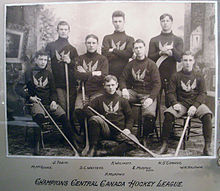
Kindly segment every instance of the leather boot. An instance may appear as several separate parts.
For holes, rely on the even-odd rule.
[[[167,140],[163,140],[163,143],[161,148],[159,152],[157,153],[159,154],[163,154],[167,153],[168,149],[168,144]]]
[[[209,142],[205,142],[205,145],[203,150],[203,154],[206,156],[211,156],[212,155],[211,150],[211,143]]]
[[[40,141],[38,140],[35,144],[33,154],[34,155],[36,156],[40,154]]]

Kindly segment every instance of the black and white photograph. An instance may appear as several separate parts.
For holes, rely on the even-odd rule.
[[[8,155],[41,156],[103,157],[169,157],[214,156],[215,137],[216,129],[215,125],[216,65],[216,37],[215,18],[216,8],[214,3],[155,3],[151,2],[103,3],[70,3],[26,5],[6,5],[6,24],[5,45],[6,67],[7,129]]]

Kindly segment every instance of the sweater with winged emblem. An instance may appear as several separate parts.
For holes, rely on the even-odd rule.
[[[127,100],[121,97],[116,93],[112,95],[107,93],[102,94],[104,95],[98,97],[91,101],[90,106],[102,115],[106,117],[106,119],[107,119],[117,126],[122,130],[126,128],[132,130],[133,122],[132,111],[129,104]],[[96,115],[86,107],[85,106],[85,110],[88,116],[90,117],[94,115]],[[110,127],[114,135],[120,133],[115,129]]]
[[[159,58],[161,57],[159,54],[159,53],[163,48],[165,45],[171,48],[172,54],[172,56],[167,57],[161,64],[159,67],[160,74],[162,79],[167,78],[165,79],[170,79],[171,75],[176,72],[176,62],[180,62],[183,51],[183,40],[179,37],[175,35],[171,32],[169,33],[165,33],[161,32],[161,34],[151,39],[149,44],[149,48],[148,57],[154,61],[156,63]]]
[[[128,62],[129,60],[130,57],[131,59],[133,52],[133,46],[134,38],[130,36],[129,36],[125,34],[127,33],[123,32],[114,31],[114,33],[109,35],[106,35],[103,40],[102,45],[102,54],[107,57],[107,58],[109,62],[109,73],[116,76],[118,78],[119,78],[123,70],[123,69]],[[109,52],[109,48],[110,49],[113,48],[113,52]]]
[[[207,95],[204,77],[198,72],[190,71],[192,72],[186,72],[182,71],[175,73],[171,78],[168,91],[168,100],[169,98],[171,104],[174,105],[179,102],[183,105],[188,108],[193,105],[197,108],[199,106],[204,103],[205,103],[206,95]]]
[[[57,95],[54,80],[53,76],[49,70],[45,69],[41,69],[36,66],[36,67],[30,69],[25,72],[25,80],[26,88],[23,95],[25,95],[22,97],[26,97],[27,101],[30,97],[31,96],[36,96],[40,98],[43,105],[51,105],[49,104],[53,101],[57,102]]]
[[[157,67],[155,63],[151,60],[146,57],[142,60],[135,59],[128,63],[123,72],[120,78],[119,84],[121,89],[127,88],[128,89],[132,89],[138,93],[141,94],[148,94],[151,96],[148,96],[154,100],[157,96],[160,90],[161,84],[160,75]]]
[[[78,55],[76,48],[71,45],[68,41],[68,39],[62,38],[59,37],[56,41],[50,43],[46,46],[46,50],[49,54],[51,59],[51,67],[55,82],[56,86],[56,88],[65,88],[66,86],[65,64],[65,62],[63,62],[63,58],[64,56],[68,56],[70,60],[70,62],[68,65],[68,70],[69,82],[70,86],[75,86],[76,84],[75,76],[73,75],[74,73],[75,63],[76,59],[77,61]]]
[[[98,92],[102,92],[103,90],[103,81],[105,76],[108,75],[108,61],[106,57],[97,53],[98,52],[92,53],[87,52],[86,54],[79,56],[79,60],[76,65],[75,72],[75,78],[81,80],[85,82],[85,87],[86,95],[91,96],[89,95],[93,95]],[[92,72],[96,72],[94,71],[101,71],[101,76],[94,76],[93,77]],[[80,72],[79,67],[82,67],[85,72]]]

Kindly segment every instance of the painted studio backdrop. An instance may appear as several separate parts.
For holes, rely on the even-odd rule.
[[[215,66],[216,60],[215,51],[215,7],[214,3],[180,3],[126,2],[108,2],[106,3],[72,3],[11,6],[7,6],[5,44],[6,65],[7,105],[8,131],[8,153],[12,155],[31,155],[31,138],[27,136],[27,140],[24,140],[24,135],[26,131],[27,125],[28,114],[25,110],[24,101],[16,92],[16,87],[21,87],[24,83],[22,76],[34,53],[47,45],[48,43],[57,39],[57,34],[56,29],[57,23],[61,20],[67,21],[70,25],[70,32],[69,41],[77,50],[79,55],[83,55],[86,51],[84,42],[86,35],[93,33],[99,37],[99,45],[98,52],[101,53],[101,46],[104,35],[113,33],[114,29],[112,23],[112,13],[116,10],[122,10],[125,14],[125,33],[137,39],[143,39],[147,47],[147,55],[149,43],[151,38],[160,34],[161,30],[159,17],[164,13],[170,13],[173,17],[173,33],[183,39],[184,43],[184,49],[189,49],[195,53],[198,67],[204,75],[208,92],[207,104],[215,113]],[[67,148],[63,146],[52,146],[51,152],[44,151],[43,155],[59,155],[63,156],[70,155]],[[191,153],[187,153],[182,156],[195,155],[199,155],[196,150]],[[33,133],[30,129],[29,134]],[[145,156],[140,154],[137,156]],[[15,126],[17,127],[15,132]]]

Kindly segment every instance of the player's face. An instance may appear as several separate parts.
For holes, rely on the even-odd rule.
[[[36,63],[39,68],[44,69],[46,67],[48,60],[48,56],[44,55],[39,55],[37,59],[36,58]]]
[[[123,32],[124,31],[124,27],[125,21],[123,17],[113,17],[112,20],[112,22],[116,31]]]
[[[118,86],[118,83],[112,79],[113,80],[108,81],[110,82],[105,82],[104,87],[105,91],[109,94],[113,95],[115,93]]]
[[[87,39],[85,44],[88,52],[92,53],[96,51],[97,51],[98,45],[98,43],[96,39],[92,38],[89,38]]]
[[[69,31],[69,26],[67,25],[59,25],[58,28],[57,32],[58,32],[59,37],[64,38],[68,38],[69,33],[70,29]]]
[[[192,71],[194,63],[195,63],[195,60],[193,56],[191,55],[183,55],[182,60],[183,69],[184,71],[188,71],[188,72]]]
[[[172,21],[169,17],[170,16],[167,16],[163,18],[160,22],[162,29],[163,32],[167,32],[171,31],[172,26],[173,22]]]
[[[143,59],[144,58],[146,53],[146,49],[143,43],[135,43],[134,46],[133,50],[136,55],[138,59]]]

